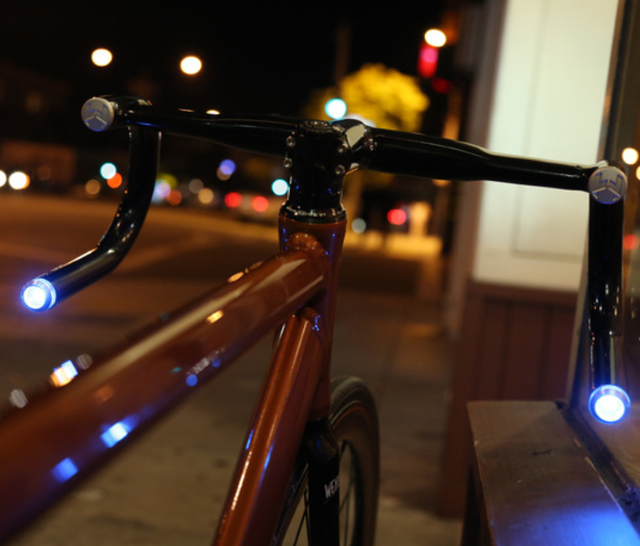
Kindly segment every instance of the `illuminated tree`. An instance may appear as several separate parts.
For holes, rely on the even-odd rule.
[[[379,64],[366,64],[360,70],[345,77],[337,88],[331,88],[319,91],[314,94],[305,112],[305,116],[320,119],[328,119],[323,109],[326,102],[338,95],[346,102],[348,109],[347,117],[357,116],[366,120],[377,127],[407,131],[416,131],[420,129],[423,115],[429,104],[428,97],[421,91],[417,78],[403,74],[396,70]]]
[[[330,88],[318,91],[312,96],[304,113],[306,117],[318,119],[329,119],[324,110],[325,104],[331,99],[339,97],[347,103],[346,118],[355,117],[362,119],[365,123],[381,128],[405,131],[417,131],[421,128],[423,115],[429,105],[429,100],[420,88],[417,78],[406,75],[380,64],[366,64],[360,70],[345,77],[336,88]],[[393,180],[393,175],[368,171],[365,175],[359,172],[349,176],[345,186],[346,193],[343,202],[350,219],[355,218],[359,211],[362,193],[365,187],[379,187],[388,185]]]

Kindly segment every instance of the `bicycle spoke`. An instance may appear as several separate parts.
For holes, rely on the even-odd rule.
[[[350,528],[352,512],[352,501],[356,485],[357,471],[353,454],[351,451],[349,454],[350,459],[348,462],[348,478],[345,490],[341,484],[341,489],[345,492],[344,496],[341,500],[340,507],[341,526],[343,527],[344,531],[342,544],[346,546],[349,542],[349,539],[352,534]],[[349,447],[346,443],[342,448],[341,458]],[[341,479],[344,478],[344,473],[341,472]]]
[[[305,489],[304,494],[304,511],[297,529],[294,541],[292,546],[297,546],[303,527],[307,528],[306,529],[307,537],[307,543],[309,543],[308,537],[310,536],[310,532],[308,512],[308,493]]]

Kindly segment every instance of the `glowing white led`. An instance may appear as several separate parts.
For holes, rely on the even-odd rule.
[[[101,433],[101,438],[104,443],[108,448],[112,447],[124,439],[128,435],[131,430],[130,426],[123,422],[118,422],[113,425],[102,434]]]
[[[25,285],[22,291],[21,298],[24,304],[30,309],[36,311],[46,310],[52,307],[56,301],[56,290],[50,282],[44,279],[34,279]]]
[[[589,400],[589,407],[592,414],[596,419],[606,423],[615,423],[622,419],[630,406],[630,399],[626,392],[621,388],[615,385],[602,385],[593,391]]]

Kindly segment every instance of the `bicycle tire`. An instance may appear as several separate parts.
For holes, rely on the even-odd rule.
[[[353,377],[339,377],[331,381],[331,405],[329,420],[341,451],[340,486],[341,504],[340,527],[340,546],[373,546],[376,526],[379,483],[379,431],[377,415],[373,396],[361,380]],[[309,516],[306,496],[308,468],[304,457],[300,454],[291,480],[291,484],[273,543],[276,546],[302,545],[309,544]],[[343,465],[349,464],[349,476],[345,480]],[[351,461],[345,461],[347,453]]]

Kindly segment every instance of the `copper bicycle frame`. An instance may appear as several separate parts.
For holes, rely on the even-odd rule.
[[[258,339],[282,325],[243,446],[217,534],[217,545],[270,544],[307,421],[325,417],[329,406],[329,367],[336,287],[335,274],[345,230],[345,220],[329,224],[307,224],[281,217],[281,253],[231,278],[227,284],[207,294],[103,356],[65,386],[50,389],[21,409],[12,411],[0,421],[0,491],[0,540],[5,540],[119,450],[186,397],[198,385],[215,376]]]

